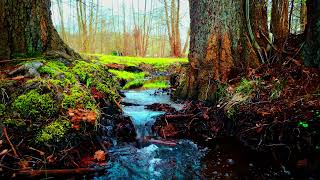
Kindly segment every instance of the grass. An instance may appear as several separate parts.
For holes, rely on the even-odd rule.
[[[96,56],[100,57],[100,61],[105,64],[114,63],[121,64],[129,66],[137,66],[144,63],[147,64],[149,64],[155,67],[156,69],[160,70],[164,70],[169,66],[178,63],[186,63],[188,62],[187,58],[150,58],[134,57],[120,56],[104,55],[94,54],[94,56]]]
[[[146,89],[153,89],[168,88],[170,86],[167,81],[162,80],[158,80],[153,82],[148,82],[144,83],[142,87]]]
[[[145,78],[146,74],[145,72],[136,73],[124,71],[122,71],[110,69],[109,72],[116,76],[117,78],[122,79],[128,80],[143,79]]]

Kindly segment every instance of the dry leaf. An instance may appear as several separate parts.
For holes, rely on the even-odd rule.
[[[100,150],[99,150],[95,152],[94,159],[98,161],[105,161],[106,157],[106,153],[104,151]]]

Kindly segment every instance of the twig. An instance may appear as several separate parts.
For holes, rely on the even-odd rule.
[[[24,61],[35,60],[39,58],[20,58],[22,59],[17,59],[5,60],[1,60],[0,63],[3,63],[17,61]]]
[[[71,169],[53,170],[22,170],[17,172],[17,175],[20,176],[36,177],[40,176],[49,175],[62,175],[83,174],[98,172],[99,172],[105,171],[105,168],[80,168],[76,169]]]
[[[17,153],[15,148],[14,147],[14,146],[11,142],[8,136],[6,128],[4,126],[3,130],[3,134],[4,133],[7,140],[11,147],[11,149],[12,149],[15,156],[15,157],[19,157]]]

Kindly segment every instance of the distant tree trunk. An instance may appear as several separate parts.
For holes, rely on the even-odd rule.
[[[64,17],[63,8],[61,4],[62,4],[62,0],[57,0],[58,10],[59,8],[60,21],[61,35],[63,40],[66,41],[67,41],[67,37],[66,35],[64,21]]]
[[[232,1],[193,0],[189,0],[190,4],[191,30],[190,37],[189,68],[187,74],[185,74],[178,91],[180,97],[212,101],[216,90],[216,82],[220,82],[225,83],[237,73],[245,71],[251,67],[255,67],[259,65],[259,59],[252,46],[248,37],[244,12],[244,0]]]
[[[304,32],[307,22],[307,8],[305,0],[301,0],[300,5],[301,3],[300,16],[300,32]]]
[[[50,0],[26,0],[22,1],[16,0],[1,0],[0,3],[0,59],[4,59],[13,58],[19,55],[41,54],[47,52],[58,51],[67,55],[71,58],[79,58],[81,57],[65,44],[59,36],[52,23],[50,10],[51,2]]]
[[[273,0],[272,3],[272,11],[271,26],[271,30],[273,34],[274,38],[274,44],[277,48],[278,50],[282,51],[284,48],[285,43],[287,36],[289,32],[288,14],[289,8],[289,1],[287,0]]]
[[[263,34],[268,37],[268,24],[267,20],[268,16],[267,11],[267,7],[266,0],[258,0],[254,1],[250,1],[250,7],[251,13],[250,11],[250,16],[252,23],[252,28],[255,35],[255,37],[260,46],[267,48],[266,47],[267,43],[264,37],[263,38]]]
[[[307,66],[315,67],[319,67],[320,69],[320,0],[307,0],[307,10],[308,8],[307,15],[307,20],[308,22],[306,28],[306,44],[304,50],[304,64]]]
[[[177,6],[176,4],[176,0],[171,0],[171,7],[170,18],[169,15],[169,9],[168,5],[167,0],[164,0],[165,13],[167,29],[168,33],[169,40],[170,44],[171,56],[176,57],[180,57],[181,55],[181,46],[180,31],[179,27],[180,19],[180,14],[179,16],[180,10],[180,0],[178,0]]]
[[[187,34],[187,36],[186,41],[182,52],[185,56],[187,52],[187,50],[188,46],[189,47],[190,33],[190,29],[189,27]]]

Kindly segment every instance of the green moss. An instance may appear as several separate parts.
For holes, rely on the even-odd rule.
[[[254,87],[253,82],[246,79],[243,79],[240,84],[236,89],[236,92],[239,93],[246,95],[251,94],[254,89]]]
[[[166,80],[158,80],[151,82],[147,82],[143,84],[143,88],[149,89],[153,89],[168,88],[170,86]]]
[[[113,63],[122,64],[129,66],[138,66],[141,64],[149,64],[151,65],[158,70],[164,71],[165,70],[172,65],[180,63],[187,63],[189,59],[185,58],[152,58],[132,57],[122,56],[102,55],[96,54],[93,56],[99,56],[102,63],[107,64]]]
[[[26,124],[24,120],[20,119],[5,118],[3,122],[4,124],[8,126],[21,127],[26,126]]]
[[[68,68],[62,63],[58,61],[50,61],[46,63],[46,65],[40,68],[39,68],[38,72],[41,73],[48,74],[52,77],[54,77],[61,73],[65,72]]]
[[[247,96],[251,95],[256,88],[260,87],[261,83],[261,80],[260,79],[252,80],[251,81],[246,79],[243,79],[236,89],[236,93],[239,93],[245,96]]]
[[[228,109],[226,113],[227,117],[230,119],[234,119],[236,115],[236,113],[237,113],[235,108],[233,107],[232,107]]]
[[[3,116],[5,113],[5,109],[6,109],[4,104],[0,104],[0,116]]]
[[[58,121],[54,121],[48,125],[44,127],[41,131],[36,137],[35,141],[38,143],[43,143],[52,141],[55,142],[59,142],[65,136],[66,132],[70,129],[71,125],[68,121],[64,120],[56,120]]]
[[[40,94],[35,90],[31,90],[31,91],[18,97],[13,103],[12,105],[12,109],[16,111],[24,118],[37,119],[37,120],[54,116],[57,112],[58,109],[56,104],[52,97],[48,94]]]
[[[146,75],[145,72],[136,73],[124,71],[114,70],[110,69],[109,72],[116,76],[119,79],[131,80],[140,79],[144,79]]]
[[[283,90],[287,83],[286,81],[278,80],[280,81],[276,81],[273,83],[273,87],[270,94],[270,99],[273,100],[278,99],[280,97]]]
[[[16,85],[16,81],[3,79],[0,79],[0,88],[1,88],[5,89],[14,85],[15,83]]]
[[[144,80],[142,79],[138,79],[134,80],[130,82],[129,82],[122,88],[125,89],[130,89],[139,88],[143,86],[144,82]]]
[[[107,70],[100,64],[99,63],[94,61],[90,62],[80,61],[75,61],[74,64],[74,66],[71,71],[72,71],[72,73],[78,76],[80,81],[84,83],[85,83],[87,79],[91,78],[92,80],[95,76],[100,75],[104,75],[104,72],[105,74]]]
[[[62,103],[62,105],[64,109],[80,107],[85,108],[92,110],[96,109],[96,103],[94,99],[90,94],[90,93],[80,86],[73,86],[69,91],[68,93],[64,93],[64,97]]]

